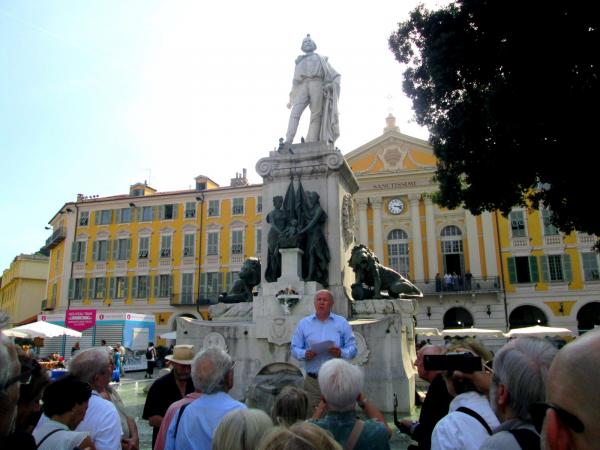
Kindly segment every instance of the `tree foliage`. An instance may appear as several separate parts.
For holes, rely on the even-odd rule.
[[[595,208],[598,188],[597,153],[600,149],[596,132],[599,128],[599,15],[592,12],[592,2],[525,1],[503,0],[461,0],[435,11],[419,6],[389,39],[390,48],[399,62],[407,65],[404,75],[403,89],[412,100],[417,122],[429,128],[432,146],[438,161],[436,177],[440,190],[436,200],[440,205],[450,208],[464,206],[474,213],[497,209],[507,214],[513,206],[542,204],[552,210],[554,224],[565,233],[574,229],[600,235],[599,215]]]

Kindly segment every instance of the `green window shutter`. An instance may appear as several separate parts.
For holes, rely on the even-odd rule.
[[[507,260],[507,264],[509,276],[509,280],[511,284],[517,284],[516,265],[515,258],[513,257],[508,257]]]
[[[153,294],[154,298],[158,298],[159,291],[160,277],[159,275],[155,275],[154,278],[153,290]]]
[[[114,210],[109,210],[108,217],[108,223],[111,224],[113,223],[113,216]]]
[[[154,206],[152,209],[152,219],[150,220],[155,220],[159,218],[159,216],[161,208],[160,206]]]
[[[173,287],[173,282],[174,274],[173,276],[172,274],[168,276],[168,283],[169,281],[168,290],[168,296],[170,296],[172,295]]]
[[[548,282],[550,278],[549,276],[549,272],[548,257],[545,255],[541,256],[540,255],[540,260],[542,275],[542,279],[544,282]]]
[[[99,211],[95,211],[93,212],[94,218],[94,224],[97,225],[98,225],[100,220],[100,216]]]
[[[89,279],[88,288],[88,297],[89,299],[93,299],[94,297],[94,295],[96,280],[95,278],[91,278]]]
[[[73,262],[77,262],[78,260],[78,254],[77,256],[78,250],[78,242],[74,242],[71,251],[71,261]]]
[[[81,241],[80,244],[79,261],[81,262],[85,262],[86,256],[86,250],[87,244],[85,241]]]
[[[116,277],[112,276],[114,277],[110,277],[110,285],[109,298],[114,299],[116,298]]]
[[[536,282],[536,284],[539,280],[539,272],[538,268],[537,257],[533,256],[529,256],[529,263],[531,282]]]
[[[179,207],[180,205],[178,204],[173,204],[173,210],[172,215],[173,213],[173,217],[174,221],[176,218],[177,220]]]
[[[120,222],[121,224],[121,211],[122,210],[119,209],[115,210],[115,223],[119,224]]]
[[[165,205],[161,205],[159,208],[159,218],[160,220],[164,220],[165,216]]]
[[[562,255],[563,270],[565,278],[565,281],[571,282],[572,280],[572,268],[571,259],[570,255],[566,254]]]
[[[223,284],[223,272],[218,272],[217,281],[216,292],[218,298],[218,294],[221,293]]]
[[[199,296],[201,297],[205,297],[206,293],[206,286],[207,280],[206,273],[201,273],[200,275],[200,279]]]
[[[81,292],[81,298],[82,300],[85,296],[86,297],[88,283],[88,279],[82,279]]]
[[[131,251],[131,240],[130,238],[125,241],[126,249],[125,254],[126,258],[124,258],[128,260],[130,259]]]
[[[124,289],[123,287],[124,298],[127,299],[128,297],[129,278],[129,277],[126,276],[124,280]]]
[[[117,239],[113,240],[108,240],[107,245],[109,250],[108,252],[111,257],[112,260],[118,260],[118,253],[120,241]]]
[[[137,298],[138,296],[138,278],[137,276],[133,276],[132,279],[132,298]]]
[[[134,209],[136,209],[135,220],[139,222],[142,221],[143,213],[142,207],[138,207]]]
[[[94,241],[93,244],[93,251],[92,260],[94,261],[98,261],[98,247],[99,243],[98,241]]]
[[[69,281],[68,295],[68,299],[71,300],[74,298],[74,290],[75,280],[71,278]]]

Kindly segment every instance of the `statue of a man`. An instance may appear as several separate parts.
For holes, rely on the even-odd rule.
[[[339,136],[338,109],[337,105],[340,91],[340,75],[335,71],[326,58],[315,53],[316,45],[308,34],[302,42],[301,50],[306,54],[297,56],[292,88],[290,95],[290,101],[287,106],[291,111],[285,143],[292,144],[302,113],[308,105],[311,111],[309,128],[306,138],[306,142],[317,142],[334,143]]]

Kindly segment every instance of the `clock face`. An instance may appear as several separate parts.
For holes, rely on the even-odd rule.
[[[397,198],[390,200],[388,204],[388,209],[391,214],[399,215],[402,212],[404,208],[404,204],[401,199]]]

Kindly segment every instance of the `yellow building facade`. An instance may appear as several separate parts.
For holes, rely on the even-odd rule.
[[[448,210],[433,204],[432,197],[438,187],[433,181],[436,159],[428,142],[401,133],[390,114],[381,135],[345,155],[359,183],[359,191],[354,195],[357,242],[369,246],[384,264],[409,277],[424,293],[417,315],[417,326],[438,328],[477,327],[505,329],[509,324],[516,325],[540,323],[584,329],[600,324],[600,282],[598,278],[598,255],[590,249],[596,238],[576,233],[565,236],[548,226],[549,211],[515,209],[508,218],[488,211],[476,217],[464,209]],[[231,286],[244,260],[252,256],[260,257],[264,238],[262,185],[248,185],[245,172],[232,178],[229,186],[221,187],[205,176],[196,177],[196,189],[173,192],[158,192],[142,183],[131,186],[128,194],[103,198],[78,196],[77,201],[66,203],[52,219],[53,233],[47,243],[50,255],[46,308],[60,311],[72,306],[155,314],[158,333],[175,329],[175,319],[180,316],[205,317],[208,305]],[[271,199],[266,199],[267,208],[271,209]]]
[[[506,289],[509,300],[508,311],[509,322],[512,327],[535,324],[567,327],[580,333],[587,331],[600,324],[600,294],[599,255],[593,248],[597,238],[593,236],[576,232],[568,234],[560,233],[550,222],[552,211],[542,207],[536,208],[514,208],[508,217],[499,216],[502,263],[505,274]]]
[[[79,196],[76,202],[66,203],[51,221],[54,231],[46,245],[50,252],[50,268],[48,276],[46,309],[60,311],[70,308],[85,308],[155,314],[158,334],[175,328],[175,319],[180,316],[205,317],[208,304],[216,302],[219,293],[228,289],[246,258],[260,254],[262,206],[261,186],[248,185],[245,175],[237,174],[229,187],[221,187],[203,175],[196,178],[196,189],[183,191],[160,193],[142,183],[131,186],[129,194],[105,198]]]
[[[42,303],[45,298],[46,288],[49,266],[49,258],[38,253],[30,255],[22,254],[14,258],[9,268],[4,270],[0,282],[0,308],[9,314],[13,325],[18,324],[37,315],[42,307]]]

